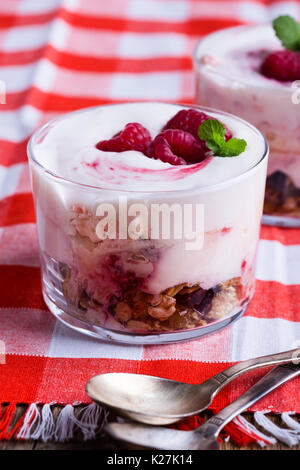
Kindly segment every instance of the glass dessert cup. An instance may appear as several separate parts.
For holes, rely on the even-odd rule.
[[[280,42],[275,36],[271,25],[261,25],[257,26],[241,26],[225,29],[209,35],[200,42],[196,47],[194,55],[194,65],[196,80],[196,103],[220,109],[238,116],[253,124],[264,134],[270,147],[270,156],[268,165],[263,217],[263,224],[293,227],[300,227],[300,118],[299,105],[295,104],[299,101],[299,84],[290,82],[282,82],[262,76],[258,71],[263,55],[268,51],[281,49]],[[219,49],[216,53],[216,44]]]
[[[40,247],[43,296],[51,312],[65,324],[76,330],[103,340],[136,344],[155,344],[186,340],[203,336],[227,326],[245,312],[253,296],[255,280],[254,272],[264,193],[268,151],[268,146],[262,134],[246,122],[225,113],[214,111],[220,120],[229,118],[249,131],[261,152],[257,154],[256,163],[245,171],[220,183],[189,189],[155,190],[150,191],[113,189],[76,182],[56,174],[39,161],[37,148],[49,133],[63,121],[97,109],[92,108],[71,113],[52,121],[36,131],[29,142],[28,149]],[[104,238],[102,229],[108,230],[108,224],[100,225],[107,215],[115,218],[109,238]],[[151,209],[159,207],[160,215],[155,218]],[[132,223],[136,214],[137,206],[139,215],[137,224]],[[176,229],[183,221],[184,225],[180,235]],[[186,171],[191,166],[185,166],[175,171]],[[207,113],[214,110],[195,107]],[[127,104],[109,106],[118,109]],[[162,103],[158,106],[175,106]]]

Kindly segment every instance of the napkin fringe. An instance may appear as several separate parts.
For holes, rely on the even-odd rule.
[[[252,442],[256,443],[263,447],[276,444],[277,440],[274,438],[266,435],[260,431],[252,424],[245,418],[241,415],[239,415],[230,423],[226,426],[225,431],[227,431],[231,439],[240,447],[244,446]]]
[[[75,408],[78,404],[68,404],[62,407],[58,414],[54,416],[53,408],[54,402],[47,404],[43,404],[39,410],[38,403],[31,403],[23,414],[16,421],[16,403],[9,403],[0,410],[0,440],[9,440],[13,438],[17,440],[26,440],[31,439],[35,440],[61,442],[69,441],[78,435],[78,430],[82,434],[81,438],[85,441],[95,439],[102,429],[107,420],[109,412],[95,403],[90,404],[82,408],[75,414]],[[300,424],[291,417],[292,413],[283,413],[281,417],[286,427],[281,427],[275,424],[267,417],[265,412],[255,412],[253,416],[256,425],[251,423],[241,415],[236,418],[226,426],[224,435],[231,440],[241,447],[250,443],[256,443],[263,447],[276,444],[277,440],[291,447],[300,443]],[[197,416],[185,422],[178,423],[177,429],[193,429],[203,422],[203,418]],[[263,434],[265,430],[269,435]]]
[[[6,407],[2,408],[0,414],[0,439],[5,439],[5,437],[8,433],[8,429],[12,422],[14,414],[16,410],[16,404],[14,403],[9,403]]]
[[[51,407],[55,403],[45,404],[42,407],[40,412],[36,404],[32,403],[28,408],[24,416],[23,424],[19,432],[15,435],[16,439],[29,439],[40,440],[44,442],[52,441],[63,442],[70,440],[74,437],[76,431],[80,430],[84,441],[88,440],[95,439],[97,435],[102,429],[107,420],[108,412],[95,403],[86,406],[79,411],[76,418],[74,410],[74,405],[68,404],[63,407],[55,420]]]
[[[293,429],[286,428],[282,428],[274,423],[261,412],[254,413],[254,418],[257,424],[262,427],[274,436],[280,441],[284,443],[290,447],[297,445],[300,441],[300,425],[296,421],[289,417],[289,420],[287,420],[287,413],[284,414],[283,420],[286,424],[291,420],[295,422]],[[299,426],[298,430],[295,428]]]

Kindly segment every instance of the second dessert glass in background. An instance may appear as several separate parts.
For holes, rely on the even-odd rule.
[[[270,154],[265,198],[263,223],[273,225],[295,227],[300,226],[300,104],[296,104],[295,96],[297,92],[296,83],[282,82],[266,77],[260,73],[259,69],[263,59],[268,53],[282,48],[279,41],[274,32],[271,24],[254,26],[241,26],[225,29],[209,35],[202,40],[196,47],[194,58],[194,63],[196,79],[196,102],[201,105],[214,107],[239,116],[256,126],[267,138],[270,148]]]

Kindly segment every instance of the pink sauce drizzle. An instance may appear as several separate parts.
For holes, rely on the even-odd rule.
[[[223,229],[222,227],[221,233],[224,235],[228,233],[232,230],[232,227],[224,227]]]
[[[164,169],[154,169],[131,167],[119,164],[115,167],[108,166],[110,167],[103,166],[100,158],[97,159],[90,163],[86,162],[82,162],[82,165],[96,172],[103,177],[105,172],[105,179],[108,181],[113,181],[117,184],[122,184],[116,181],[116,175],[109,174],[109,172],[116,172],[121,180],[127,173],[133,174],[136,180],[142,180],[144,176],[149,176],[148,181],[155,180],[158,178],[162,178],[162,180],[171,181],[175,181],[195,173],[204,168],[212,161],[213,157],[208,157],[196,164],[169,167]]]

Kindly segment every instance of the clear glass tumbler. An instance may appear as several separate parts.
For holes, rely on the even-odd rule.
[[[41,258],[42,284],[44,299],[51,312],[64,323],[79,331],[105,340],[137,344],[165,343],[199,337],[215,331],[229,324],[244,313],[252,298],[255,284],[254,268],[261,220],[267,164],[268,146],[262,134],[250,124],[233,116],[229,117],[249,132],[261,150],[255,165],[238,175],[213,185],[209,181],[203,186],[196,189],[154,191],[133,191],[103,188],[69,180],[51,171],[39,161],[36,150],[47,134],[63,121],[67,122],[76,113],[70,113],[47,124],[35,132],[29,143],[28,148]],[[116,219],[108,236],[109,216]],[[228,114],[214,111],[221,121]],[[78,115],[94,111],[90,109],[77,111]],[[50,157],[55,148],[49,150]]]
[[[238,116],[253,124],[265,135],[270,147],[270,155],[267,174],[263,224],[294,227],[300,226],[300,83],[279,82],[265,77],[259,73],[259,67],[268,47],[280,49],[280,43],[272,29],[272,25],[259,25],[257,26],[241,26],[225,29],[209,35],[202,40],[196,47],[194,55],[194,65],[196,81],[196,103],[220,109]]]

